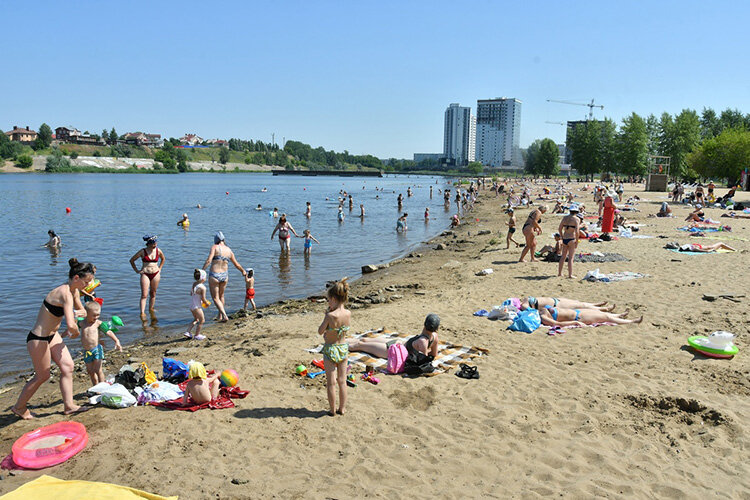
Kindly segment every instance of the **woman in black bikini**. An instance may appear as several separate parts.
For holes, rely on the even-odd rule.
[[[579,209],[578,205],[573,203],[569,207],[569,213],[561,220],[558,231],[562,238],[562,251],[558,266],[558,276],[562,276],[562,270],[567,256],[568,264],[568,278],[573,278],[572,271],[573,263],[580,233],[580,220],[577,216]]]
[[[83,410],[73,402],[73,378],[74,362],[58,331],[64,315],[67,329],[63,334],[75,339],[79,334],[74,308],[77,306],[82,309],[82,305],[76,299],[76,292],[86,287],[94,279],[94,269],[91,263],[80,263],[73,257],[69,262],[70,268],[68,281],[49,292],[46,296],[40,309],[34,326],[29,333],[26,341],[27,349],[31,357],[35,375],[24,387],[16,403],[10,410],[21,419],[30,419],[35,417],[27,408],[27,403],[41,385],[50,378],[51,360],[60,367],[60,379],[59,384],[64,406],[64,414],[69,415]]]
[[[150,297],[149,312],[154,313],[155,297],[156,293],[161,277],[160,272],[165,262],[165,257],[163,253],[157,246],[157,236],[151,234],[143,236],[143,240],[146,242],[146,247],[139,250],[136,254],[131,257],[130,262],[131,266],[136,273],[140,275],[141,294],[140,301],[140,309],[141,319],[145,321],[145,309],[147,301]],[[134,262],[141,257],[143,264],[141,270],[138,270]]]
[[[543,205],[536,209],[531,211],[523,227],[522,231],[526,240],[526,244],[520,257],[519,262],[523,262],[525,256],[528,252],[531,257],[530,261],[535,263],[536,240],[536,236],[541,234],[542,230],[539,224],[541,223],[541,214],[546,213],[547,209],[547,205]]]

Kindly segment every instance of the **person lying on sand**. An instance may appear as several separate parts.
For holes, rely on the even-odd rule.
[[[702,205],[697,204],[695,210],[688,215],[685,220],[688,221],[699,222],[703,222],[705,214],[702,209]]]
[[[690,244],[680,245],[679,249],[680,251],[701,252],[706,253],[713,252],[719,250],[727,250],[733,252],[737,251],[736,249],[722,242],[720,242],[713,244],[709,245],[701,244]]]
[[[437,356],[438,346],[439,341],[437,331],[440,324],[440,319],[437,314],[431,313],[425,318],[423,330],[420,334],[410,338],[404,344],[409,354],[416,352],[420,352],[426,355]],[[349,346],[349,351],[354,352],[364,352],[376,357],[387,359],[388,355],[388,348],[398,341],[394,339],[376,338],[361,338],[359,339],[347,339]]]
[[[619,324],[641,323],[643,319],[642,316],[635,320],[625,319],[629,312],[628,310],[622,313],[618,314],[592,309],[571,309],[547,306],[539,309],[540,318],[543,325],[550,326],[583,326],[607,322]]]
[[[560,307],[568,309],[592,309],[604,312],[610,312],[614,310],[615,304],[608,306],[606,301],[595,303],[584,302],[572,299],[563,298],[541,297],[534,297],[531,296],[521,299],[521,305],[520,309],[524,310],[529,308],[542,309],[548,306],[553,307]]]

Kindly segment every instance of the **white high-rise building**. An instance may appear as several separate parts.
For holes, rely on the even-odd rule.
[[[452,161],[457,165],[465,165],[474,160],[475,154],[475,130],[476,122],[475,118],[471,113],[470,107],[462,107],[456,103],[451,103],[445,112],[444,135],[444,145],[443,154],[445,158]]]
[[[481,100],[477,100],[476,131],[476,160],[484,165],[496,167],[507,166],[520,167],[522,163],[520,148],[520,133],[521,101],[516,98],[500,98]]]

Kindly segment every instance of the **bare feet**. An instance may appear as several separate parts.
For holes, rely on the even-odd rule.
[[[345,410],[341,409],[339,409],[335,412],[338,414],[343,416],[345,414]]]
[[[638,319],[634,320],[633,319],[633,323],[638,324],[640,324],[643,320],[643,316],[639,317]]]
[[[14,406],[11,407],[11,412],[15,415],[22,419],[26,420],[30,420],[36,417],[35,416],[35,415],[31,413],[28,409],[29,408],[26,409],[22,412],[19,410]]]
[[[577,276],[573,275],[569,275],[568,278],[569,279],[577,279]]]
[[[631,310],[627,309],[624,312],[619,314],[619,316],[622,318],[626,318],[630,311]]]
[[[327,413],[328,416],[333,417],[335,416],[335,412],[331,410],[330,409]]]

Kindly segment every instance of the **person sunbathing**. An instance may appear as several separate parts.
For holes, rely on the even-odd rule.
[[[718,242],[710,245],[700,244],[690,244],[680,245],[679,249],[680,251],[701,252],[706,253],[713,252],[719,250],[725,250],[733,252],[737,251],[736,249],[722,242]]]
[[[560,307],[568,309],[589,309],[607,312],[614,310],[615,304],[608,306],[606,301],[595,303],[584,302],[572,299],[563,298],[541,297],[535,297],[529,296],[520,301],[521,310],[532,308],[541,310],[548,306],[553,307]]]
[[[697,204],[695,210],[688,215],[685,220],[695,222],[703,222],[705,214],[702,210],[702,205]]]
[[[750,214],[743,213],[739,213],[732,211],[731,212],[723,214],[720,216],[722,217],[737,218],[750,219]]]
[[[659,212],[657,212],[656,217],[672,217],[672,210],[668,203],[664,201],[661,205]]]
[[[440,324],[440,317],[436,314],[430,312],[425,319],[423,329],[421,333],[408,339],[404,344],[409,354],[420,352],[427,355],[437,356],[439,340],[437,332]],[[365,338],[355,339],[347,339],[348,347],[350,352],[364,352],[373,356],[385,359],[388,359],[388,349],[398,340],[383,338]]]
[[[586,326],[604,322],[619,324],[642,323],[643,316],[633,320],[625,318],[629,314],[629,310],[619,314],[593,309],[571,309],[547,306],[539,309],[540,318],[543,325],[550,326]]]

